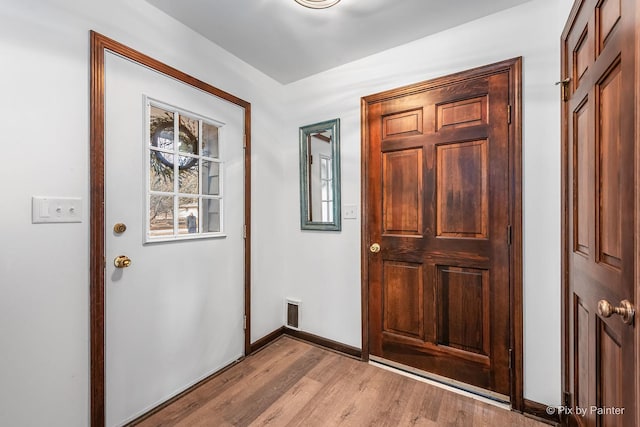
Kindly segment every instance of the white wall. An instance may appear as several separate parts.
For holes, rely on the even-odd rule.
[[[252,258],[254,340],[281,326],[283,266],[282,217],[271,207],[280,205],[280,193],[273,191],[282,180],[282,158],[277,147],[280,137],[281,86],[141,0],[82,1],[68,0],[17,0],[3,2],[0,12],[0,114],[3,132],[0,177],[2,192],[0,234],[0,426],[52,426],[71,427],[88,425],[89,413],[89,156],[89,30],[93,29],[251,102],[253,111],[253,243],[256,248],[271,248]],[[82,197],[84,210],[82,224],[31,225],[31,195]]]
[[[290,109],[284,137],[290,143],[286,152],[285,205],[287,247],[286,296],[302,299],[300,329],[357,347],[361,347],[360,290],[360,212],[358,220],[344,220],[342,233],[300,231],[298,217],[297,150],[296,143],[298,126],[339,117],[341,122],[342,184],[342,204],[360,204],[360,98],[377,92],[518,56],[523,56],[524,238],[524,327],[525,347],[524,398],[547,404],[560,404],[560,111],[558,89],[554,85],[559,76],[559,43],[561,28],[568,14],[569,0],[536,0],[523,5],[287,85],[287,103]]]
[[[341,233],[300,232],[297,127],[327,119],[342,118],[342,203],[360,205],[360,96],[520,55],[524,56],[525,398],[544,403],[559,403],[560,387],[560,214],[560,156],[558,91],[552,84],[559,78],[559,34],[571,1],[538,0],[283,87],[140,0],[21,0],[5,1],[0,10],[0,114],[3,132],[0,178],[2,185],[0,264],[0,424],[26,426],[83,426],[88,424],[89,396],[89,258],[88,188],[89,117],[89,29],[93,29],[252,102],[253,176],[252,341],[283,325],[284,296],[302,298],[301,329],[350,345],[360,347],[360,220],[344,220]],[[83,197],[85,210],[81,224],[31,225],[31,195]]]

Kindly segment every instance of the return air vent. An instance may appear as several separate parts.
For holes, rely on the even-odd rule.
[[[293,299],[287,298],[286,301],[286,326],[295,329],[299,329],[299,325],[300,303],[301,301]]]

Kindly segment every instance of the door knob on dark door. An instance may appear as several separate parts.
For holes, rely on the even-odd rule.
[[[377,253],[380,252],[381,248],[379,244],[377,243],[373,243],[370,247],[370,251],[373,253]]]
[[[119,255],[121,256],[117,256],[114,260],[114,264],[116,268],[125,268],[130,266],[132,262],[131,259],[124,255]]]
[[[605,318],[607,318],[614,314],[620,315],[622,317],[622,321],[626,324],[632,324],[634,319],[635,314],[635,310],[631,303],[626,299],[621,301],[619,307],[615,307],[611,305],[611,303],[603,299],[598,302],[598,306],[597,310],[599,315]]]

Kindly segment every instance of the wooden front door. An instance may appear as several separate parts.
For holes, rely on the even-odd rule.
[[[634,299],[637,233],[635,226],[634,160],[636,155],[637,136],[634,132],[634,120],[638,103],[635,87],[637,51],[634,45],[636,0],[577,0],[562,37],[564,91],[563,125],[564,145],[564,231],[565,387],[565,403],[560,412],[570,416],[573,424],[589,426],[636,426],[636,389],[638,381],[634,360],[635,336],[632,308],[636,303]],[[620,306],[619,316],[610,311]]]
[[[368,310],[368,346],[371,355],[484,389],[507,401],[511,394],[510,351],[514,344],[509,330],[513,323],[511,281],[515,273],[510,267],[513,227],[519,214],[512,190],[520,173],[514,170],[516,152],[516,89],[521,61],[517,59],[363,98],[365,211],[363,242],[366,262],[364,292]]]

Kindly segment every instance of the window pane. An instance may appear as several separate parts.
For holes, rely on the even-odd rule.
[[[202,161],[202,194],[207,195],[220,195],[220,165],[218,162]]]
[[[203,232],[221,232],[221,213],[220,209],[221,205],[221,201],[218,199],[203,199]]]
[[[157,129],[151,136],[151,145],[158,148],[173,151],[174,141],[174,136],[173,125],[169,125]]]
[[[321,159],[320,170],[320,178],[323,179],[328,179],[328,163],[326,158],[322,158],[321,156],[320,161]]]
[[[183,153],[198,154],[198,149],[199,121],[196,119],[190,118],[186,116],[180,116],[180,122],[179,151]]]
[[[167,163],[173,164],[173,155],[152,150],[150,153],[150,187],[151,191],[174,192],[173,171],[173,166],[169,167]]]
[[[179,192],[181,193],[198,194],[199,190],[199,170],[197,158],[186,157],[184,156],[179,156],[180,167],[179,182]]]
[[[333,202],[329,201],[329,202],[322,201],[322,222],[332,222],[333,220]]]
[[[174,219],[173,210],[173,197],[169,196],[150,195],[149,220],[150,228],[149,233],[151,237],[165,236],[169,236],[173,235],[173,223]]]
[[[174,113],[151,105],[150,110],[150,144],[153,146],[169,150],[173,150],[174,131]]]
[[[199,213],[198,202],[198,198],[185,198],[181,197],[179,200],[179,211],[178,234],[192,234],[198,232],[198,219]]]
[[[322,182],[321,180],[321,199],[326,201],[327,200],[329,199],[329,193],[328,195],[329,188],[328,181],[323,180]]]
[[[202,128],[202,155],[208,157],[219,158],[219,149],[218,145],[219,141],[218,137],[219,135],[219,128],[213,125],[207,123],[203,123]]]

